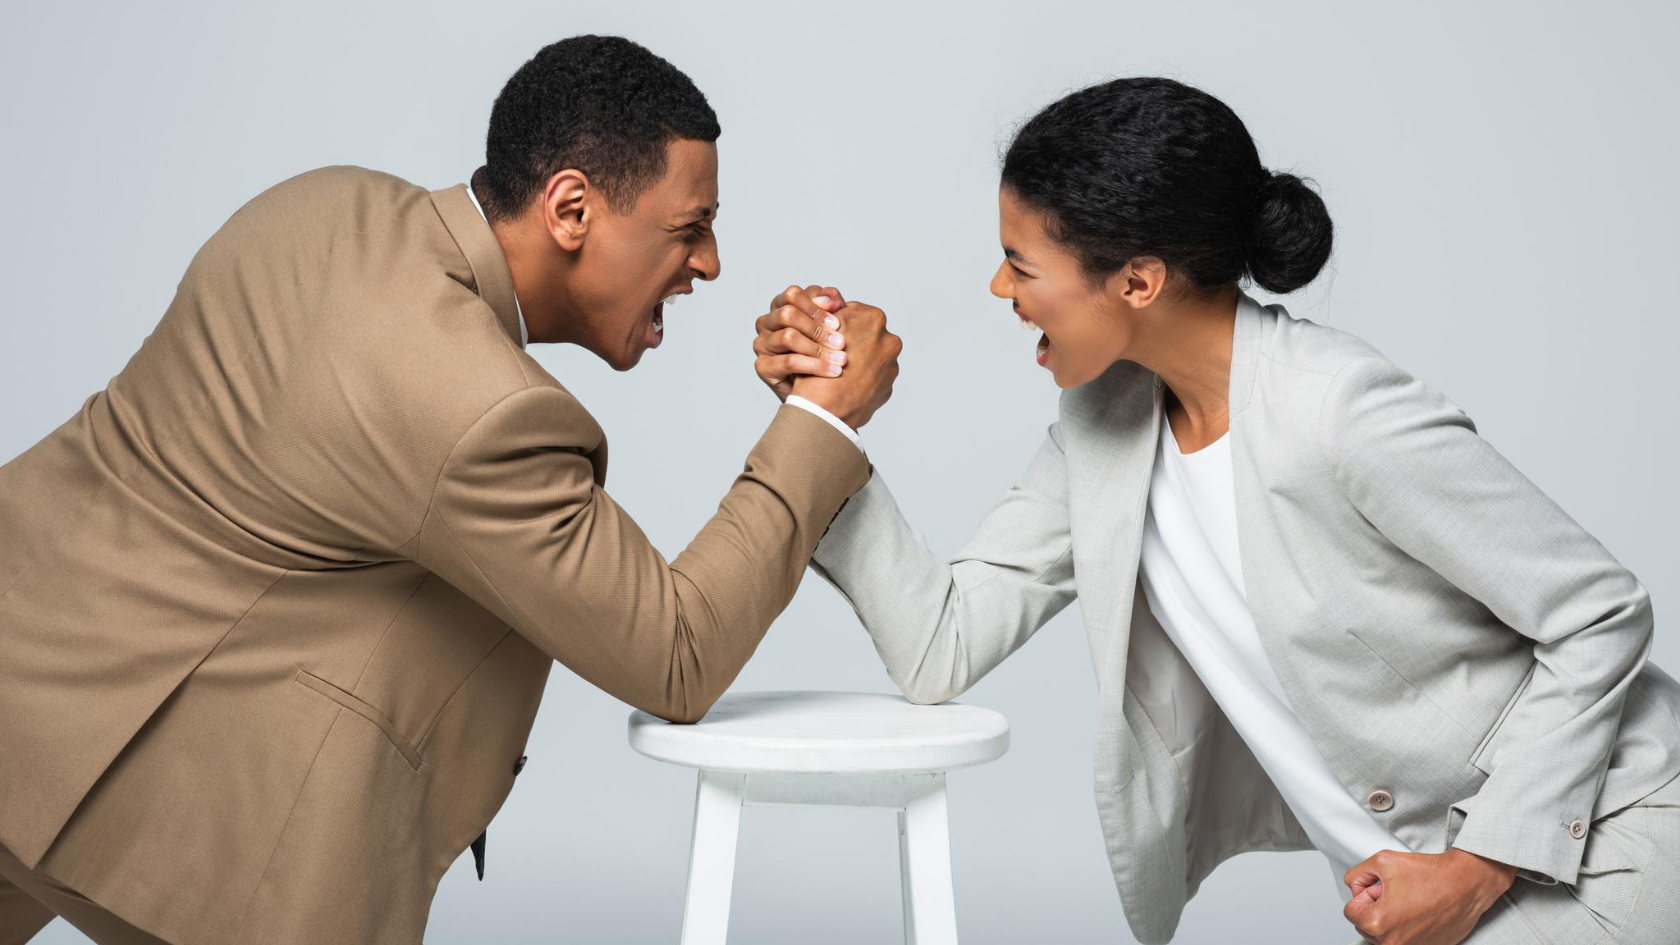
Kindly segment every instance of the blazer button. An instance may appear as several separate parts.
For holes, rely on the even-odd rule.
[[[1389,791],[1379,788],[1370,793],[1367,800],[1368,805],[1373,811],[1382,812],[1390,810],[1394,805],[1394,797]]]
[[[514,776],[518,776],[527,763],[527,756],[521,756],[513,763],[513,772]]]
[[[1581,820],[1575,820],[1569,824],[1568,829],[1571,837],[1578,840],[1583,838],[1587,832],[1587,826]]]

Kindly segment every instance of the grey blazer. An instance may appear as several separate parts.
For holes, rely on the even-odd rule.
[[[1342,784],[1414,852],[1439,852],[1453,845],[1517,866],[1529,882],[1576,882],[1589,824],[1645,796],[1680,771],[1680,685],[1646,660],[1654,631],[1650,597],[1635,576],[1482,438],[1465,412],[1356,337],[1243,296],[1236,315],[1228,405],[1241,563],[1256,628],[1294,710]],[[878,473],[848,501],[819,546],[812,566],[850,600],[871,635],[892,680],[915,703],[943,702],[971,686],[1079,596],[1100,694],[1094,781],[1098,811],[1118,890],[1135,937],[1148,944],[1170,940],[1185,903],[1216,864],[1241,851],[1309,849],[1307,837],[1249,750],[1140,600],[1137,578],[1141,533],[1164,396],[1159,376],[1123,360],[1089,385],[1063,393],[1057,421],[1025,472],[954,560],[938,560],[906,521]]]

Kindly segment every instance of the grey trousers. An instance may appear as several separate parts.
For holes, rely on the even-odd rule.
[[[1578,882],[1572,886],[1538,884],[1520,879],[1483,917],[1464,945],[1675,945],[1680,942],[1680,779],[1676,779],[1639,801],[1594,823],[1589,833]]]
[[[162,940],[140,930],[116,917],[72,889],[45,875],[27,868],[4,847],[0,845],[0,945],[23,945],[56,917],[62,917],[98,945],[169,945]]]

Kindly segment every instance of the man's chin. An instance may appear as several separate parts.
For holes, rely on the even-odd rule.
[[[607,354],[598,351],[594,352],[613,369],[618,372],[626,372],[636,367],[647,350],[638,346],[629,352],[615,352]]]

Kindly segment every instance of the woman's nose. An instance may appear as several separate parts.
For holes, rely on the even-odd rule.
[[[996,297],[1008,299],[1013,299],[1013,281],[1009,277],[1006,265],[1000,264],[991,281],[989,287],[990,292]]]

